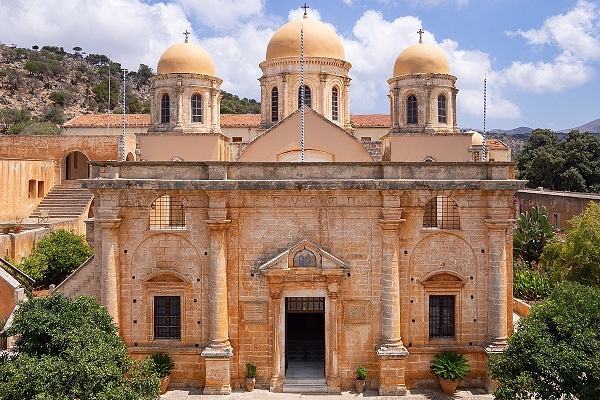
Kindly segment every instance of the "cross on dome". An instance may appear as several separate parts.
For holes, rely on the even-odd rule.
[[[183,33],[185,37],[185,43],[188,43],[188,37],[191,33],[186,29],[187,30]]]
[[[307,9],[311,7],[307,6],[306,2],[304,5],[305,6],[300,7],[303,8],[304,8],[304,13],[303,18],[307,18]]]
[[[422,29],[421,27],[419,31],[416,32],[419,34],[419,43],[422,43],[422,34],[425,33]]]

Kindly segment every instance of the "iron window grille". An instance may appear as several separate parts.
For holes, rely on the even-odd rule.
[[[181,200],[172,197],[168,195],[164,195],[154,200],[150,208],[150,215],[149,222],[151,230],[185,230],[186,228],[184,206]]]
[[[429,298],[429,339],[444,338],[455,338],[455,296],[449,295],[431,295]]]
[[[169,123],[170,121],[170,98],[168,94],[163,94],[163,95],[161,99],[161,123]]]
[[[448,196],[435,196],[426,203],[425,207],[423,221],[423,229],[435,229],[458,230],[460,229],[460,221],[458,207],[455,201]]]
[[[418,124],[418,108],[417,99],[415,95],[410,95],[407,99],[407,124]]]
[[[332,90],[332,120],[337,121],[338,121],[338,91],[337,87],[333,87]]]
[[[441,93],[438,97],[438,123],[444,123],[444,125],[447,121],[446,104],[446,98],[447,97],[442,94]]]
[[[286,301],[287,312],[323,312],[325,306],[323,297],[287,297]]]
[[[310,87],[305,85],[304,88],[305,88],[304,99],[304,105],[310,107],[311,107],[311,91]],[[300,108],[302,104],[301,102],[302,98],[302,85],[298,90],[298,108]]]
[[[202,123],[202,99],[200,95],[198,94],[194,94],[191,99],[192,117],[192,122]]]
[[[277,122],[279,117],[278,112],[278,91],[277,87],[273,87],[271,93],[271,122]]]
[[[154,296],[154,339],[181,339],[181,321],[180,298],[179,296]]]

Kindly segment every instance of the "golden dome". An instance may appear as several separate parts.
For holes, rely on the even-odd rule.
[[[426,73],[450,74],[450,67],[447,59],[441,50],[436,46],[424,43],[420,43],[411,46],[402,51],[395,61],[393,76]]]
[[[475,146],[483,146],[484,142],[484,138],[483,135],[478,132],[474,131],[471,130],[466,132],[467,134],[471,134],[472,140],[471,144]]]
[[[177,44],[170,47],[166,50],[158,61],[157,74],[180,73],[185,73],[202,74],[212,76],[216,76],[215,63],[209,54],[200,46],[186,42]]]
[[[304,28],[304,53],[305,57],[325,57],[345,60],[345,52],[341,40],[333,30],[325,24],[319,21],[305,18],[292,21],[284,25],[278,30],[274,34],[268,44],[266,52],[266,60],[285,57],[299,57],[301,44],[301,29]]]

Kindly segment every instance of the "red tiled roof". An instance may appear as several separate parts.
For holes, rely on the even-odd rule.
[[[106,127],[110,123],[111,126],[120,126],[122,123],[122,114],[83,114],[72,119],[64,124],[64,127]],[[150,114],[126,114],[126,126],[146,127],[150,126]]]
[[[384,127],[389,128],[391,125],[391,119],[389,114],[352,114],[351,117],[351,121],[355,127]]]
[[[486,142],[486,146],[491,150],[505,150],[509,148],[504,144],[504,143],[499,140],[495,139],[487,139]]]
[[[260,123],[261,119],[261,114],[220,114],[220,123],[221,127],[258,127]]]

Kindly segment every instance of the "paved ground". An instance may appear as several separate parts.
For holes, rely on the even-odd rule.
[[[161,399],[168,400],[254,400],[315,400],[323,399],[332,400],[344,400],[365,398],[371,400],[438,400],[461,399],[484,400],[494,400],[493,396],[485,393],[484,389],[478,389],[458,390],[453,397],[444,395],[442,391],[426,390],[411,390],[407,396],[379,396],[377,392],[372,390],[368,390],[362,394],[358,394],[355,392],[343,392],[341,395],[311,394],[272,393],[267,390],[256,389],[252,392],[236,390],[229,396],[209,395],[202,395],[200,390],[191,389],[189,390],[170,390],[165,394],[161,396]]]

